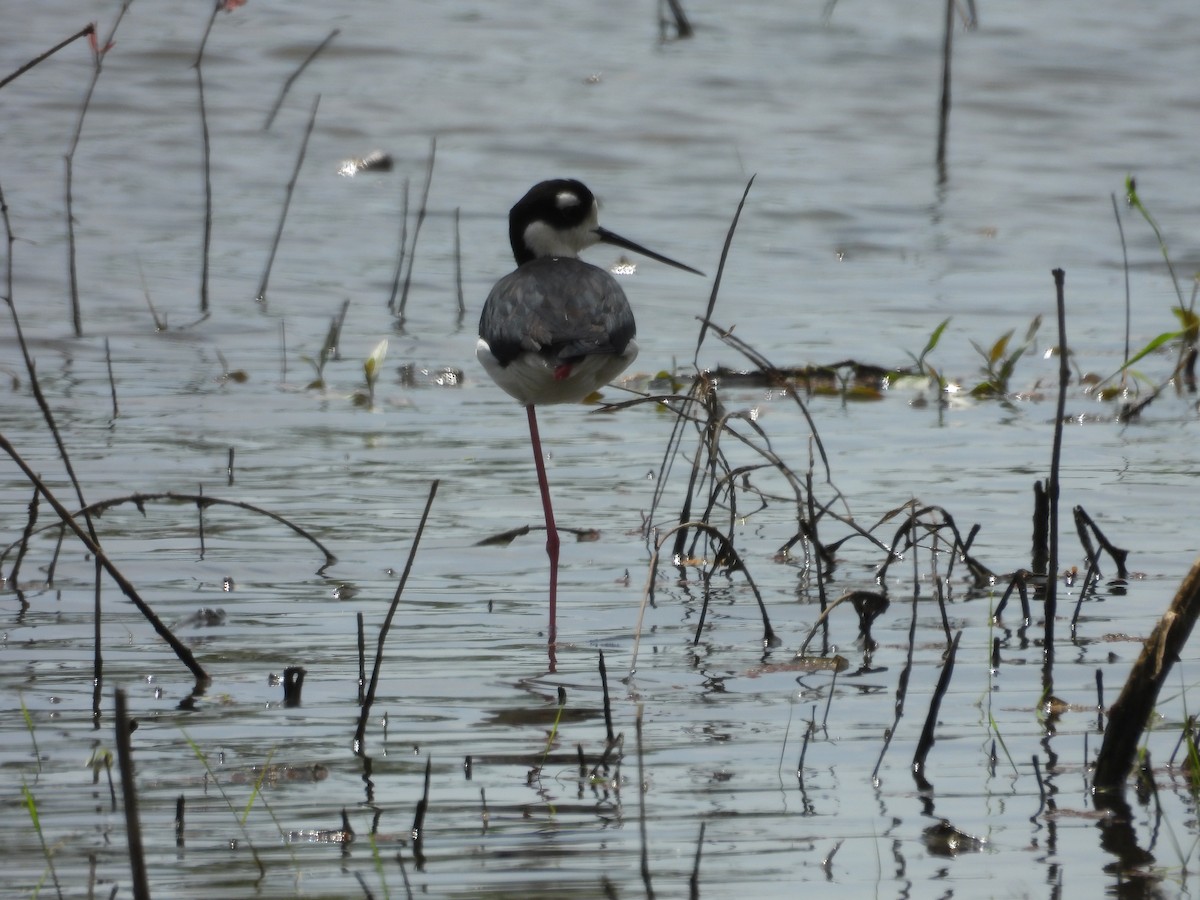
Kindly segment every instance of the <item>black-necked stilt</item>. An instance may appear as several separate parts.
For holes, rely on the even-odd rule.
[[[580,251],[599,242],[609,243],[699,275],[699,271],[653,252],[598,225],[598,205],[591,191],[578,180],[549,180],[536,185],[510,210],[509,237],[518,268],[495,284],[483,306],[476,355],[495,383],[526,407],[547,531],[547,552],[550,560],[549,623],[552,667],[556,628],[556,593],[559,546],[536,419],[536,404],[578,402],[617,376],[637,355],[634,317],[622,288],[610,273],[577,258]]]

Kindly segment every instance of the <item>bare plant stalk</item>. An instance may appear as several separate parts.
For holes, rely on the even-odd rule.
[[[437,142],[436,136],[431,139],[430,152],[427,165],[425,182],[421,201],[413,231],[412,246],[409,253],[409,261],[404,283],[396,313],[397,321],[397,329],[403,333],[405,322],[405,311],[412,278],[416,247],[422,225],[426,216],[428,200],[434,169]]]
[[[941,703],[948,688],[953,672],[956,655],[962,633],[960,630],[955,636],[951,644],[934,692],[924,726],[913,759],[912,770],[918,785],[922,790],[928,789],[929,784],[924,775],[927,756],[935,741],[934,735]]]
[[[638,779],[640,852],[641,873],[648,900],[654,900],[654,893],[652,885],[648,857],[648,844],[645,809],[645,792],[646,788],[644,770],[643,745],[643,705],[639,704],[635,718]]]
[[[115,740],[120,774],[132,880],[131,888],[135,900],[150,900],[150,894],[140,828],[133,757],[130,737],[131,725],[127,711],[126,693],[118,687],[115,692]]]
[[[0,89],[62,49],[82,37],[95,34],[95,23],[90,23],[82,29],[45,52],[34,58],[0,81]]]
[[[1055,281],[1058,324],[1059,385],[1050,473],[1047,483],[1047,496],[1049,508],[1049,540],[1044,607],[1045,624],[1044,641],[1044,667],[1043,692],[1048,695],[1052,687],[1053,641],[1056,610],[1056,592],[1059,563],[1059,509],[1061,453],[1067,388],[1070,378],[1065,322],[1065,272],[1059,267],[1052,272]]]
[[[92,78],[86,91],[77,122],[65,161],[66,182],[65,189],[70,285],[72,323],[76,337],[82,336],[82,327],[76,261],[76,249],[73,206],[73,168],[74,158],[81,136],[85,118],[101,72],[104,57],[113,44],[113,38],[132,0],[124,0],[107,38],[101,43],[93,44],[93,69]],[[94,30],[90,38],[95,38]]]
[[[222,7],[224,0],[215,0],[193,66],[196,73],[200,119],[202,135],[202,145],[205,209],[202,249],[200,296],[200,314],[205,317],[209,311],[209,269],[212,223],[211,145],[207,117],[202,64],[204,51],[218,13]]]
[[[670,10],[675,22],[677,39],[687,39],[693,37],[694,31],[690,23],[682,6],[681,0],[665,0]]]
[[[729,227],[722,250],[716,274],[708,303],[699,334],[693,359],[694,365],[699,372],[698,356],[713,313],[722,278],[723,272],[740,217],[750,190],[757,175],[752,175],[747,184]]]
[[[395,313],[397,298],[399,294],[401,276],[403,272],[407,246],[407,239],[410,183],[408,177],[402,181],[401,220],[399,245],[390,293],[387,305],[389,312]]]
[[[946,0],[942,77],[939,113],[939,129],[936,159],[936,164],[939,175],[939,183],[944,182],[946,177],[946,146],[948,138],[948,122],[951,104],[951,67],[953,40],[954,16],[955,0]]]
[[[102,566],[96,557],[94,568],[93,656],[93,703],[92,708],[94,720],[98,722],[102,713],[101,706],[103,686],[103,672],[104,666],[102,648]]]
[[[1121,372],[1122,383],[1124,384],[1127,376],[1126,368],[1129,362],[1130,354],[1131,310],[1131,298],[1129,265],[1127,245],[1115,192],[1110,195],[1122,249],[1125,298],[1125,327],[1123,365]]]
[[[438,479],[431,483],[429,494],[412,543],[405,567],[379,634],[374,664],[370,681],[362,706],[353,744],[354,753],[363,754],[363,745],[367,720],[376,695],[383,659],[383,654],[386,638],[415,559],[416,554],[439,484]]]
[[[112,417],[114,421],[119,417],[119,408],[112,366],[109,340],[106,336],[105,341],[105,353],[107,372],[110,384],[110,389],[112,404]]]
[[[456,326],[461,329],[466,312],[464,297],[462,274],[460,219],[461,208],[456,206],[454,214],[454,248],[456,291],[458,304]]]
[[[266,307],[266,295],[269,279],[286,220],[288,211],[314,126],[320,101],[320,95],[316,95],[293,172],[286,189],[284,202],[264,273],[256,298],[259,304]]]
[[[706,827],[706,823],[701,821],[692,871],[689,880],[689,900],[699,900],[700,895],[699,886],[699,872]]]
[[[331,43],[334,38],[340,34],[340,29],[333,29],[327,37],[309,53],[305,59],[287,79],[263,126],[264,131],[269,130],[287,94],[296,80],[322,51]]]

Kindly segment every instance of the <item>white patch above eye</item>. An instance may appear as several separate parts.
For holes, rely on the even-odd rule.
[[[556,195],[556,204],[559,209],[563,209],[578,206],[581,202],[579,197],[575,192],[563,190]]]

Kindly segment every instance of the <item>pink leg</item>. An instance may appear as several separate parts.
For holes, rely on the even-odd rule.
[[[555,671],[556,615],[556,600],[557,574],[560,544],[553,513],[550,494],[536,418],[535,407],[531,404],[526,407],[533,451],[544,512],[547,533],[546,548],[550,563],[549,602],[549,621],[548,642],[550,646],[550,670]]]

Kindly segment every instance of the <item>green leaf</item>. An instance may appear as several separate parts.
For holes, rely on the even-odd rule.
[[[944,331],[950,322],[952,317],[946,317],[934,330],[931,334],[925,346],[917,360],[918,367],[922,364],[926,356],[937,346]]]
[[[1015,329],[1009,331],[996,341],[992,347],[988,359],[989,366],[994,365],[1004,356],[1009,341],[1014,333]]]

